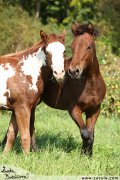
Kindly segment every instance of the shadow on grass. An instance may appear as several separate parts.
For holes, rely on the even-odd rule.
[[[49,149],[49,151],[53,151],[54,148],[55,150],[55,148],[63,151],[67,153],[69,153],[73,150],[77,149],[81,149],[81,143],[75,140],[77,139],[75,138],[71,135],[66,136],[64,137],[61,133],[55,134],[50,133],[46,132],[47,133],[43,134],[40,136],[37,135],[36,138],[36,143],[38,148],[38,152],[40,149],[41,151],[47,149]],[[20,140],[20,137],[18,136],[15,142],[13,149],[16,153],[17,154],[21,153],[22,151]]]
[[[45,133],[44,135],[43,133],[43,135],[39,137],[39,136],[36,137],[36,141],[37,143],[38,149],[43,150],[49,147],[49,151],[50,149],[52,152],[53,148],[64,150],[63,151],[68,153],[77,148],[81,148],[79,147],[81,146],[79,142],[77,142],[75,138],[72,136],[62,137],[60,133],[56,134]]]

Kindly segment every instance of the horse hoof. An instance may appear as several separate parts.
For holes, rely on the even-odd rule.
[[[37,145],[35,145],[31,147],[32,152],[37,152],[38,150],[38,149]]]
[[[89,150],[85,148],[82,148],[81,153],[81,154],[86,156],[90,158],[92,158],[93,153],[92,150]]]

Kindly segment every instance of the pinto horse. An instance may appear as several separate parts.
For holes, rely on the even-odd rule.
[[[31,115],[31,111],[34,111],[35,107],[39,102],[44,88],[47,84],[48,80],[53,76],[60,83],[64,78],[65,73],[64,68],[64,63],[65,57],[64,53],[65,49],[64,43],[65,35],[65,31],[60,35],[51,34],[47,34],[41,29],[40,34],[42,40],[38,43],[32,47],[24,51],[14,54],[5,55],[0,57],[0,109],[11,110],[12,112],[9,131],[8,130],[7,137],[8,137],[6,145],[4,152],[8,152],[12,147],[12,145],[17,134],[18,128],[21,136],[21,142],[24,152],[29,152],[30,148],[30,131],[29,131]],[[52,73],[53,70],[53,75]]]
[[[96,56],[95,44],[94,39],[95,29],[94,31],[94,26],[90,23],[83,25],[73,22],[71,28],[74,35],[74,39],[72,43],[72,58],[66,60],[66,71],[68,75],[62,85],[63,86],[59,86],[59,84],[49,81],[46,88],[45,88],[42,96],[42,100],[49,106],[53,108],[63,110],[67,110],[74,121],[77,125],[80,130],[80,132],[83,142],[82,149],[82,153],[86,154],[91,156],[93,151],[94,133],[94,127],[100,112],[100,107],[106,93],[106,89],[104,81],[100,72],[98,60]],[[31,125],[30,129],[31,135],[31,139],[32,147],[35,148],[34,119],[34,111],[32,111]],[[82,113],[85,113],[86,117],[86,123],[84,122],[82,117]],[[5,142],[7,138],[5,138],[4,141]],[[10,126],[8,130],[11,128]]]

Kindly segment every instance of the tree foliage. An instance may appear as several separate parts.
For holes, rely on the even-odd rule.
[[[105,37],[107,33],[107,38],[109,39],[113,52],[113,53],[120,54],[120,45],[119,47],[120,41],[120,35],[119,31],[120,21],[119,22],[120,16],[120,0],[103,0],[105,1],[97,0],[63,0],[65,1],[57,0],[2,0],[2,4],[6,6],[20,6],[28,12],[30,16],[34,16],[38,17],[40,21],[44,24],[52,23],[56,23],[59,25],[61,24],[66,25],[70,24],[73,19],[80,21],[93,21],[97,22],[97,26],[101,26],[101,30],[103,33],[104,31]]]

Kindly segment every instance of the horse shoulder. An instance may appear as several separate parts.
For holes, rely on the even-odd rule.
[[[105,84],[103,80],[101,75],[99,75],[99,76],[95,78],[95,76],[92,80],[91,78],[86,81],[86,85],[83,92],[79,98],[79,102],[83,103],[86,106],[95,106],[99,105],[102,101],[105,95]]]

